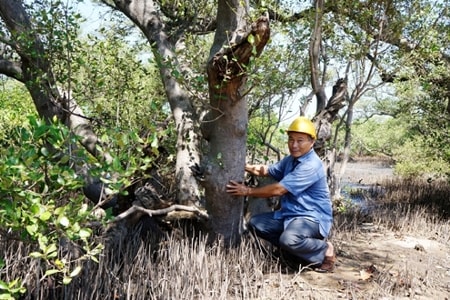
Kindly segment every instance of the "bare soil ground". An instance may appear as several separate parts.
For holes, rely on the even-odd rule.
[[[275,285],[284,284],[286,293],[277,298],[282,299],[431,299],[449,299],[450,291],[450,246],[447,239],[439,238],[440,232],[430,232],[426,235],[413,233],[401,234],[397,230],[371,223],[362,223],[347,236],[343,233],[331,238],[337,253],[336,269],[333,273],[323,274],[312,271],[294,272],[286,274],[280,284],[280,278],[267,278],[266,284],[271,284]],[[392,169],[388,166],[366,162],[349,164],[343,180],[349,182],[377,183],[387,176],[392,176]]]
[[[391,231],[374,226],[362,227],[360,232],[355,236],[345,240],[335,240],[338,257],[335,272],[330,274],[322,274],[314,272],[305,272],[302,277],[310,287],[318,291],[317,299],[372,299],[371,294],[379,294],[374,291],[382,286],[387,287],[385,299],[392,299],[393,294],[401,293],[394,299],[448,299],[450,291],[450,264],[449,245],[440,244],[429,237],[405,236],[400,236]]]

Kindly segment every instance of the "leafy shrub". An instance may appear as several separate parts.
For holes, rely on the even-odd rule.
[[[422,137],[417,137],[412,139],[394,151],[394,156],[397,161],[396,168],[396,172],[406,177],[416,177],[423,176],[432,178],[436,177],[447,176],[447,179],[450,174],[450,164],[441,157],[435,155],[431,155],[428,150],[427,146],[423,145],[421,148],[420,145],[424,143]]]
[[[63,283],[69,283],[82,269],[78,266],[71,270],[68,266],[69,262],[58,256],[62,240],[67,240],[75,243],[83,249],[83,255],[76,259],[80,261],[88,259],[95,260],[103,246],[91,241],[92,230],[87,223],[94,219],[89,206],[85,203],[83,194],[78,192],[84,183],[84,179],[76,174],[74,165],[90,159],[83,150],[67,151],[69,144],[76,144],[77,138],[69,133],[67,128],[56,123],[48,125],[33,117],[29,117],[29,123],[16,129],[8,141],[9,147],[0,149],[0,230],[9,234],[3,238],[14,238],[23,240],[35,245],[35,250],[28,255],[34,258],[39,259],[45,262],[44,277],[56,274],[63,275]],[[23,289],[17,290],[17,286],[21,286],[20,279],[7,283],[0,280],[0,286],[6,293],[2,297],[12,296]]]

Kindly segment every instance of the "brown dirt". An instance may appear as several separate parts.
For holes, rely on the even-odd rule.
[[[441,244],[429,238],[410,236],[399,236],[392,232],[369,224],[361,225],[361,230],[357,235],[346,240],[340,240],[334,241],[338,255],[335,272],[330,274],[322,274],[314,272],[305,272],[302,278],[321,293],[320,299],[362,299],[361,295],[366,295],[365,299],[374,299],[370,295],[381,285],[387,287],[386,296],[401,293],[395,299],[407,298],[422,299],[447,299],[450,289],[450,267],[449,245]],[[352,297],[352,294],[359,295],[359,297]]]
[[[450,291],[450,245],[438,242],[436,237],[437,233],[430,232],[428,236],[420,236],[412,234],[402,235],[381,226],[370,223],[360,224],[348,237],[331,238],[337,253],[336,270],[332,273],[324,274],[311,271],[305,271],[298,273],[284,274],[281,282],[279,277],[275,278],[268,278],[266,284],[284,285],[285,295],[276,295],[280,299],[355,299],[449,299]],[[361,180],[372,183],[392,175],[392,170],[389,166],[379,165],[368,162],[349,164],[346,174],[348,182],[356,182]]]

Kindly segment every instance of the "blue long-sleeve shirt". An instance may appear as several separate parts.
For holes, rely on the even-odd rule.
[[[298,158],[287,156],[280,161],[270,166],[268,170],[269,174],[283,186],[288,192],[281,197],[281,209],[275,212],[275,218],[284,219],[286,224],[295,217],[305,217],[315,222],[319,223],[320,233],[323,237],[327,237],[331,229],[333,220],[331,200],[325,172],[322,162],[314,150],[312,148],[309,152]]]

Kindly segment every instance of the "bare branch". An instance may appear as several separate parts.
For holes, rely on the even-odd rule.
[[[151,217],[157,215],[165,215],[170,212],[177,211],[186,211],[194,213],[201,218],[205,220],[209,218],[208,214],[204,211],[192,206],[180,205],[173,205],[169,207],[161,209],[153,210],[146,209],[140,206],[134,205],[127,210],[115,217],[110,223],[118,222],[138,212],[149,215]]]
[[[324,2],[323,0],[315,0],[315,16],[314,27],[310,42],[309,51],[310,60],[311,78],[311,84],[313,91],[316,96],[317,100],[317,104],[316,113],[324,109],[326,101],[326,97],[322,81],[320,83],[319,60],[321,50],[322,32],[322,22]]]

